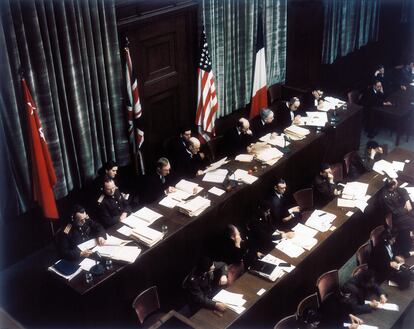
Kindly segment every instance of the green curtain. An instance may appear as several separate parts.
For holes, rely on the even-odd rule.
[[[218,117],[223,116],[243,107],[250,102],[254,66],[256,33],[257,29],[258,15],[262,10],[264,18],[265,43],[267,60],[268,76],[268,85],[285,81],[286,55],[286,15],[287,7],[286,0],[202,0],[201,15],[205,28],[211,56],[213,69],[216,79],[216,86],[219,103]]]
[[[15,191],[7,191],[15,195],[17,213],[21,212],[31,205],[30,153],[29,155],[25,113],[19,73],[22,68],[38,109],[39,115],[52,158],[58,179],[55,189],[55,197],[60,198],[76,187],[81,187],[95,176],[97,171],[107,159],[116,159],[122,165],[129,161],[129,154],[122,95],[122,77],[114,1],[82,0],[50,1],[46,0],[26,1],[9,0],[1,2],[1,75],[3,80],[0,99],[1,130],[4,131],[6,152],[12,170],[10,174],[15,183]]]
[[[322,62],[325,64],[331,64],[338,58],[346,55],[368,43],[368,42],[377,41],[378,37],[379,0],[324,0],[324,32],[323,39]]]

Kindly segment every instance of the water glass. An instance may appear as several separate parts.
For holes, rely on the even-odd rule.
[[[88,272],[86,272],[85,277],[85,282],[88,284],[92,282],[93,281],[93,277],[92,273]]]
[[[166,235],[168,231],[168,226],[166,225],[162,225],[161,229],[163,234]]]
[[[105,262],[105,266],[106,270],[110,270],[111,269],[113,264],[112,265],[112,260],[110,259],[106,259]]]

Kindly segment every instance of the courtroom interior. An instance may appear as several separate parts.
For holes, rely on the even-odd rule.
[[[347,328],[414,329],[414,0],[1,0],[0,5],[1,20],[0,167],[0,243],[0,328],[66,329],[113,328]]]

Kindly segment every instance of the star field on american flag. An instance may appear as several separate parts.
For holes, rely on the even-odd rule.
[[[211,59],[209,54],[207,41],[206,36],[204,30],[202,33],[202,43],[203,45],[201,51],[199,66],[199,68],[208,72],[212,71],[211,70]]]

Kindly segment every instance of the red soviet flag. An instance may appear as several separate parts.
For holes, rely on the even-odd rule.
[[[38,202],[42,208],[44,216],[51,219],[55,219],[59,218],[54,195],[53,187],[57,180],[55,172],[41,125],[38,116],[35,104],[26,83],[25,79],[22,79],[22,85],[25,99],[27,119],[28,121],[28,133],[30,141],[30,146],[32,173],[32,181],[34,197],[34,200]]]

